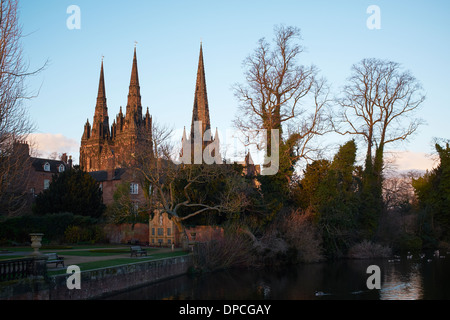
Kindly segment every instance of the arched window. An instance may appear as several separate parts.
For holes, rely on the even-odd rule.
[[[44,165],[44,171],[45,171],[49,172],[50,170],[50,165],[47,161]]]
[[[60,173],[65,171],[65,167],[62,163],[58,168],[58,170]]]

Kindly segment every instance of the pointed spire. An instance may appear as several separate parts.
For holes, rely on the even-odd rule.
[[[104,76],[103,59],[102,57],[100,76],[100,78],[98,91],[98,95],[97,99],[104,98],[106,98],[106,94]]]
[[[139,86],[138,70],[137,65],[137,60],[136,49],[136,45],[134,48],[134,55],[133,59],[132,72],[130,82],[130,87],[131,85],[135,85]]]
[[[93,125],[92,132],[93,132],[93,136],[98,137],[103,136],[109,136],[109,121],[107,104],[104,75],[103,58],[102,58],[100,74],[98,92],[97,100],[95,109]]]
[[[182,141],[187,141],[186,131],[186,127],[185,126],[183,130]]]
[[[136,46],[134,49],[134,53],[130,83],[129,89],[128,100],[126,111],[126,116],[129,121],[133,121],[142,119],[142,111],[139,80],[137,62]]]
[[[191,138],[193,141],[194,133],[194,124],[197,120],[202,122],[202,135],[210,128],[210,121],[208,101],[207,96],[206,79],[205,74],[203,54],[202,43],[200,45],[200,50],[198,66],[195,93],[193,111],[192,121],[191,128]]]

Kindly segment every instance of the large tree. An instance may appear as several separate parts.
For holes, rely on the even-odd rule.
[[[267,150],[270,154],[270,130],[278,130],[281,137],[281,143],[295,136],[296,154],[291,161],[295,161],[311,152],[310,143],[314,136],[321,134],[325,131],[324,125],[325,109],[328,99],[328,88],[324,79],[319,77],[317,68],[313,65],[305,66],[299,63],[299,58],[304,49],[301,43],[301,33],[299,28],[288,26],[275,26],[273,44],[268,43],[265,38],[260,39],[254,52],[245,59],[243,64],[245,71],[245,83],[234,85],[235,94],[240,102],[240,107],[235,122],[236,127],[249,137],[248,142],[257,144],[252,135],[266,129],[268,133]]]
[[[185,236],[182,241],[186,240],[185,226],[186,222],[201,221],[205,215],[231,215],[238,214],[247,203],[246,192],[248,185],[236,166],[224,164],[202,165],[185,164],[177,162],[178,158],[177,149],[171,142],[172,130],[153,121],[152,132],[152,139],[147,146],[143,146],[133,155],[134,161],[133,166],[129,168],[134,171],[144,188],[149,191],[149,209],[154,214],[167,213],[170,219],[174,222],[180,233]]]
[[[79,167],[76,167],[53,176],[52,182],[49,187],[37,196],[33,209],[35,213],[40,215],[67,212],[72,213],[76,215],[89,216],[96,218],[100,218],[105,210],[102,197],[102,192],[97,181],[86,172],[82,171]]]
[[[22,31],[19,21],[18,6],[18,0],[1,0],[0,5],[0,214],[11,215],[20,211],[25,203],[26,190],[24,186],[28,177],[25,169],[30,165],[28,154],[24,153],[25,149],[21,147],[26,139],[28,134],[32,132],[34,126],[31,122],[24,102],[33,95],[27,91],[26,79],[44,69],[29,71],[29,65],[24,61],[21,43]]]
[[[361,228],[365,230],[367,237],[372,237],[376,231],[379,214],[383,208],[382,197],[382,191],[384,160],[383,156],[387,146],[393,143],[407,140],[412,134],[416,132],[422,121],[415,117],[415,113],[425,100],[422,87],[418,80],[408,71],[404,71],[400,64],[392,61],[377,59],[362,59],[364,60],[352,66],[351,74],[337,101],[341,108],[336,121],[334,121],[336,132],[343,134],[349,134],[362,138],[366,145],[365,165],[363,175],[362,199],[360,209],[363,215],[361,219]]]
[[[274,213],[279,211],[284,204],[289,198],[289,189],[297,163],[301,159],[311,159],[316,149],[313,142],[315,137],[324,134],[328,130],[326,112],[329,91],[325,80],[319,77],[318,69],[313,65],[307,67],[301,63],[300,58],[304,48],[301,42],[301,33],[299,28],[281,25],[274,28],[274,37],[272,43],[268,42],[265,38],[260,39],[253,53],[244,60],[245,82],[234,86],[235,95],[240,103],[239,111],[236,117],[235,125],[244,135],[248,144],[256,144],[260,150],[265,148],[265,163],[262,168],[262,175],[259,179],[268,210]]]
[[[355,165],[356,155],[356,143],[352,140],[340,147],[338,153],[334,156],[333,161],[324,160],[317,160],[307,166],[304,175],[296,189],[297,200],[300,207],[304,210],[312,214],[315,222],[321,232],[325,251],[329,255],[342,255],[357,238],[356,229],[356,224],[358,217],[359,191],[359,180],[357,175],[358,171]]]
[[[412,180],[414,189],[419,201],[419,206],[422,212],[422,224],[420,232],[422,237],[428,242],[434,242],[433,245],[436,245],[438,240],[450,241],[450,149],[448,142],[444,148],[438,144],[434,145],[439,156],[440,161],[438,166],[421,177]]]

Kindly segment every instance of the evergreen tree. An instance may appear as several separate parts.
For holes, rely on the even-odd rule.
[[[381,146],[376,148],[374,159],[368,155],[365,163],[365,167],[362,173],[361,199],[359,209],[359,220],[358,218],[359,229],[363,238],[369,240],[374,237],[377,230],[379,219],[383,209],[382,187],[383,181],[382,171],[383,169],[383,146]]]
[[[421,230],[421,235],[428,244],[436,245],[438,240],[450,241],[450,150],[448,142],[445,149],[437,143],[435,147],[441,161],[438,166],[430,172],[428,172],[423,176],[417,179],[413,179],[413,186],[419,201],[419,206],[423,216]]]
[[[355,170],[356,150],[356,143],[352,140],[341,146],[334,158],[326,177],[320,185],[318,193],[320,199],[319,206],[319,214],[318,224],[322,232],[323,241],[324,248],[329,255],[342,255],[354,241],[357,235],[356,230],[356,218],[358,210],[359,198],[357,193],[358,185],[357,180],[354,175]]]
[[[304,176],[300,183],[300,190],[297,191],[298,203],[305,210],[309,210],[313,214],[315,222],[321,231],[323,240],[323,246],[327,255],[332,256],[342,256],[354,241],[357,234],[357,215],[359,208],[359,192],[360,184],[358,179],[355,175],[356,143],[352,140],[340,147],[332,162],[325,160],[318,160],[308,165],[304,173]]]
[[[37,196],[33,209],[34,213],[41,215],[51,213],[70,212],[76,215],[89,216],[96,218],[100,217],[103,213],[105,209],[102,199],[102,193],[96,180],[87,173],[78,168],[74,168],[63,172],[58,175],[54,175],[49,188],[45,190]]]

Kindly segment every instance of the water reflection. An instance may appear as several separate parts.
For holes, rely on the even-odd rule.
[[[421,268],[421,263],[411,263],[413,264],[393,265],[387,266],[386,274],[380,293],[380,300],[418,300],[423,299],[423,286],[420,266]]]
[[[392,262],[385,260],[350,260],[304,265],[293,267],[280,271],[258,270],[232,270],[193,276],[183,276],[112,296],[107,299],[134,300],[159,300],[163,299],[186,300],[256,300],[260,299],[283,300],[330,300],[335,299],[344,300],[398,300],[421,299],[450,299],[450,292],[449,259],[435,259],[430,262],[425,259],[403,260]],[[367,278],[371,275],[366,273],[368,265],[378,265],[381,270],[381,290],[369,290],[366,284]]]

